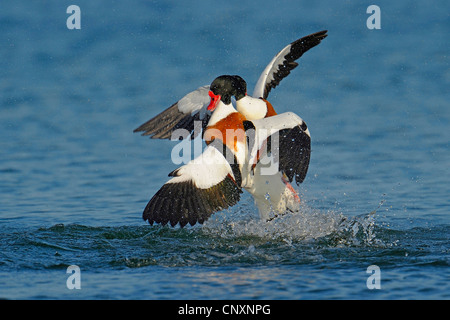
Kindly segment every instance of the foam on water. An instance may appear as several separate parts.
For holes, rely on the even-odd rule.
[[[300,211],[294,213],[290,212],[275,218],[269,221],[264,221],[259,219],[245,211],[251,209],[244,209],[237,213],[228,213],[224,215],[219,214],[211,218],[203,226],[202,231],[208,234],[230,239],[237,237],[249,236],[263,238],[269,240],[280,240],[290,243],[294,241],[305,241],[327,237],[331,239],[338,245],[383,245],[382,241],[377,239],[374,231],[376,210],[381,206],[369,213],[351,217],[345,216],[342,212],[331,210],[324,211],[310,207],[306,204],[302,204]]]

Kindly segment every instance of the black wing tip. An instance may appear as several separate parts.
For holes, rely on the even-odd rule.
[[[266,83],[263,94],[263,98],[266,100],[271,90],[277,87],[282,80],[290,74],[290,72],[298,66],[298,62],[294,62],[301,57],[307,51],[321,43],[321,41],[328,36],[328,30],[321,30],[323,31],[316,32],[296,40],[291,43],[290,51],[284,56],[284,60],[283,64],[279,65],[278,71],[273,74],[273,78],[270,82]]]
[[[142,132],[141,136],[149,136],[153,139],[170,139],[172,131],[176,125],[187,116],[178,110],[178,101],[170,107],[155,116],[141,125],[137,128],[133,130],[133,133]]]
[[[148,121],[141,125],[135,129],[134,128],[133,133],[144,132],[140,135],[145,135],[147,131],[146,127],[147,127],[148,122],[152,120],[152,119]]]
[[[327,34],[328,30],[321,30],[323,31],[316,32],[296,40],[291,43],[291,51],[284,57],[289,61],[294,61],[300,58],[307,51],[321,43],[322,40],[326,38],[329,35]]]
[[[301,38],[293,42],[294,43],[298,41],[311,39],[318,40],[319,42],[328,36],[328,30],[321,30],[323,31],[316,32]]]
[[[148,203],[143,213],[143,219],[151,225],[157,223],[163,226],[169,224],[174,228],[178,223],[181,228],[189,224],[193,226],[197,223],[203,224],[212,214],[227,208],[235,204],[239,201],[242,191],[228,175],[222,182],[208,189],[198,189],[191,180],[177,183],[166,183],[152,198]]]
[[[146,122],[134,130],[132,132],[143,132],[141,136],[148,136],[152,139],[162,139],[181,140],[191,138],[195,138],[205,130],[211,116],[208,112],[201,120],[199,112],[188,114],[184,114],[178,110],[178,105],[174,104],[169,108]],[[197,127],[195,122],[201,122],[201,128]],[[172,136],[175,132],[178,136]]]
[[[311,36],[314,36],[316,38],[320,38],[320,40],[323,39],[328,36],[328,30],[324,30],[311,34]]]

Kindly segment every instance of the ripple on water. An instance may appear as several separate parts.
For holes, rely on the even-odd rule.
[[[140,226],[94,227],[58,224],[48,228],[9,233],[6,237],[4,243],[9,243],[10,249],[4,251],[8,257],[5,263],[15,263],[20,268],[59,268],[72,264],[83,265],[85,269],[110,268],[139,268],[157,266],[175,267],[192,266],[226,266],[296,264],[320,263],[345,256],[348,250],[360,250],[361,257],[366,257],[366,249],[371,249],[371,255],[386,254],[383,250],[387,250],[396,256],[405,257],[404,249],[396,253],[398,242],[406,234],[393,232],[376,225],[375,211],[350,218],[337,211],[322,211],[304,206],[300,212],[287,214],[267,222],[256,219],[244,211],[223,212],[215,215],[203,225],[197,225],[193,227],[177,228],[144,225]]]

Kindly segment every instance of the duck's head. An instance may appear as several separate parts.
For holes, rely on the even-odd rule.
[[[244,79],[239,76],[235,75],[223,75],[218,77],[211,83],[210,87],[209,96],[211,97],[211,101],[207,109],[211,111],[214,111],[220,101],[227,105],[231,104],[231,97],[234,96],[238,100],[246,95],[246,83]]]

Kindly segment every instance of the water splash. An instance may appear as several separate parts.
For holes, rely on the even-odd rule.
[[[326,239],[329,245],[342,246],[383,245],[382,241],[376,238],[375,229],[375,216],[376,212],[382,204],[378,208],[367,214],[363,214],[349,218],[339,211],[333,210],[324,211],[312,208],[305,204],[302,204],[299,212],[294,213],[290,212],[279,216],[269,221],[262,221],[249,212],[250,208],[243,208],[235,213],[229,212],[218,214],[206,222],[201,230],[205,233],[229,239],[240,237],[256,237],[268,240],[280,240],[289,244],[293,242],[304,241],[319,239]]]

